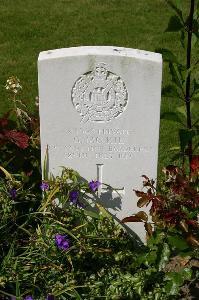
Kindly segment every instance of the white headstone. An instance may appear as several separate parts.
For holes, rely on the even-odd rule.
[[[49,171],[55,175],[61,172],[60,165],[76,169],[88,181],[97,179],[119,190],[113,194],[102,186],[99,191],[102,201],[107,208],[120,219],[140,211],[137,207],[137,198],[132,189],[140,189],[142,185],[141,175],[146,175],[156,179],[157,169],[161,89],[162,65],[162,58],[160,54],[127,48],[104,46],[102,47],[79,47],[53,50],[40,53],[38,62],[41,136],[41,150],[43,162],[47,145],[49,149]],[[128,224],[144,241],[145,233],[142,223],[130,223]]]

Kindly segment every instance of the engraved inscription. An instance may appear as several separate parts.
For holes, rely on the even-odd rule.
[[[121,78],[117,75],[109,71],[107,65],[104,63],[99,63],[94,70],[83,75],[76,81],[72,90],[72,101],[74,106],[82,118],[82,122],[88,122],[86,121],[97,122],[107,122],[119,116],[124,110],[127,104],[128,98],[128,93],[125,84]]]
[[[97,164],[97,180],[102,183],[103,183],[103,170],[104,164]],[[121,196],[122,194],[124,197],[125,193],[125,189],[124,187],[119,189],[114,189],[112,190],[113,194],[115,192]],[[111,190],[106,187],[102,187],[102,185],[100,185],[98,189],[98,196],[100,197],[102,192],[104,191],[106,192]]]
[[[153,147],[149,145],[144,145],[136,142],[134,138],[133,139],[134,133],[132,130],[126,129],[111,128],[107,129],[103,128],[98,129],[94,128],[67,128],[66,132],[67,138],[67,144],[63,145],[57,144],[49,145],[49,151],[54,152],[64,151],[66,158],[70,160],[75,159],[89,159],[110,160],[129,160],[134,159],[138,155],[150,154],[153,150]]]

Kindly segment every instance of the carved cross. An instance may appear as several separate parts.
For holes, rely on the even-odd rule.
[[[101,183],[103,183],[103,168],[104,164],[96,164],[97,166],[97,180]],[[98,189],[98,197],[100,197],[103,192],[111,192],[109,191],[111,190],[106,187],[102,187],[102,184],[101,184]],[[112,193],[114,193],[114,192],[119,194],[120,196],[125,195],[125,188],[123,187],[124,188],[116,189],[112,190]]]

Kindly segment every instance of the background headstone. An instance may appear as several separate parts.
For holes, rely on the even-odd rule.
[[[116,188],[119,192],[112,192],[103,186],[99,190],[102,203],[114,214],[120,219],[135,213],[139,210],[136,205],[138,200],[133,190],[142,188],[142,175],[144,174],[155,179],[157,172],[161,88],[162,66],[162,58],[160,54],[126,48],[105,46],[101,47],[77,47],[40,52],[38,64],[40,109],[41,147],[42,159],[43,162],[47,145],[49,150],[49,171],[55,175],[61,174],[61,166],[73,168],[89,181],[97,179]],[[144,241],[145,232],[142,224],[127,223]]]

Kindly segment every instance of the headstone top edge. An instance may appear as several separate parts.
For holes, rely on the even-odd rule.
[[[147,60],[161,63],[162,61],[162,55],[158,53],[141,50],[137,49],[120,47],[112,46],[82,46],[78,47],[74,47],[57,49],[45,51],[40,52],[38,59],[38,62],[45,60],[58,59],[58,58],[69,57],[77,56],[94,55],[121,56],[132,57]]]

